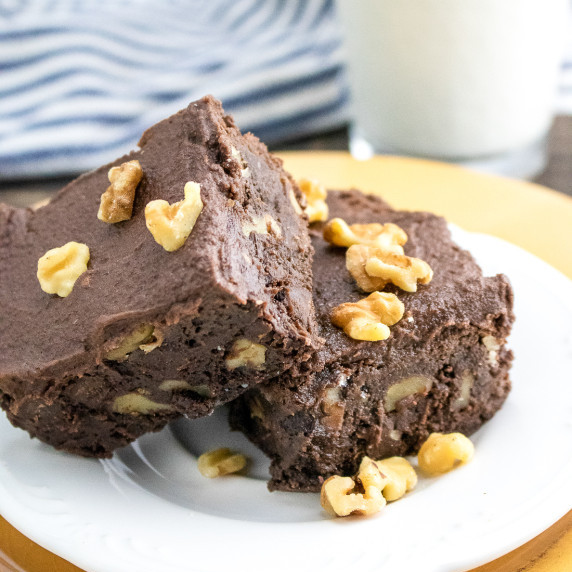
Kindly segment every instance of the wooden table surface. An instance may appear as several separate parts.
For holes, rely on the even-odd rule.
[[[512,182],[507,181],[508,193],[499,205],[492,202],[499,215],[491,217],[490,228],[484,228],[478,223],[476,230],[488,231],[513,241],[548,261],[572,278],[572,257],[566,244],[572,245],[572,202],[558,195],[536,190],[531,184],[529,191],[519,194],[518,183],[511,189]],[[571,511],[549,529],[516,550],[490,563],[478,568],[473,572],[572,572],[572,513]],[[12,572],[79,572],[78,568],[31,542],[0,517],[0,570]],[[572,196],[572,117],[557,118],[549,143],[550,157],[547,169],[535,180]],[[45,198],[63,185],[67,181],[63,178],[55,181],[0,183],[0,201],[23,206]],[[552,213],[555,217],[570,216],[565,234],[560,236],[558,228],[545,237],[528,236],[522,228],[524,223],[534,221],[537,213],[539,221]],[[471,223],[470,215],[452,193],[441,198],[432,209],[443,214],[453,213],[451,220],[470,230],[474,227]],[[338,131],[320,137],[298,142],[289,146],[290,149],[306,149],[343,148],[347,143],[346,131]],[[520,216],[506,216],[506,222],[500,232],[499,219],[504,217],[513,204],[518,204],[522,207]],[[296,172],[304,171],[305,164],[295,158],[290,166]],[[557,249],[555,245],[565,235],[569,241]],[[476,188],[470,198],[476,200],[479,194]],[[337,172],[333,169],[329,175],[334,181]],[[423,185],[423,170],[417,173]],[[421,204],[415,204],[416,208],[428,208]],[[545,221],[544,226],[548,228],[551,221]],[[340,188],[345,184],[338,180]],[[452,189],[456,181],[451,180]],[[492,200],[492,196],[482,199]],[[559,210],[558,205],[566,206]]]

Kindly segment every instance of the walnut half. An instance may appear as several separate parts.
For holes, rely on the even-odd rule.
[[[331,316],[332,323],[343,329],[346,334],[353,339],[367,341],[378,341],[387,339],[390,334],[389,326],[394,325],[402,318],[404,311],[404,304],[392,293],[374,292],[366,298],[354,303],[344,303],[333,309]]]
[[[472,458],[474,454],[474,447],[472,442],[464,435],[460,433],[440,434],[442,433],[431,433],[426,441],[421,447],[418,454],[418,464],[420,469],[428,476],[435,476],[448,472],[461,465],[468,463]]]
[[[37,276],[41,289],[48,294],[56,294],[61,297],[67,297],[72,291],[77,280],[83,273],[87,271],[87,265],[90,259],[90,252],[88,246],[84,244],[75,242],[69,242],[62,246],[49,250],[38,260],[37,271]]]
[[[417,283],[426,284],[431,281],[433,274],[431,267],[423,260],[392,252],[380,247],[357,244],[350,247],[346,254],[346,267],[361,289],[367,292],[383,289],[387,284],[391,283],[408,292],[417,292]]]
[[[306,196],[307,205],[305,209],[308,219],[310,223],[327,220],[329,211],[326,201],[327,196],[327,192],[324,186],[314,180],[308,179],[301,179],[298,183],[302,193]]]
[[[334,218],[325,225],[323,231],[324,240],[334,245],[348,248],[346,255],[346,267],[356,281],[359,288],[366,292],[371,292],[382,289],[391,282],[406,291],[413,292],[417,291],[417,281],[425,285],[431,281],[433,273],[431,268],[425,261],[404,255],[403,247],[408,238],[404,230],[392,223],[381,224],[377,223],[348,225],[342,218]]]
[[[143,176],[143,172],[139,161],[133,160],[122,164],[109,170],[108,177],[111,184],[101,196],[100,205],[98,213],[98,217],[101,221],[112,224],[131,219],[136,190]]]
[[[145,208],[146,226],[153,236],[156,242],[169,252],[179,249],[185,242],[189,236],[203,208],[200,192],[200,184],[190,181],[185,184],[184,191],[184,200],[171,204],[164,200],[155,200],[148,203]]]

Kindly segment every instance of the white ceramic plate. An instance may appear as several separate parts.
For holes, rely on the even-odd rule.
[[[267,462],[241,435],[228,433],[222,413],[198,422],[181,421],[158,434],[145,436],[107,461],[80,459],[54,451],[10,426],[3,415],[0,419],[0,513],[22,532],[41,545],[90,572],[247,571],[356,570],[417,570],[441,572],[465,570],[503,555],[546,529],[572,507],[572,282],[539,259],[497,238],[454,230],[456,240],[474,253],[488,275],[502,271],[510,275],[516,295],[515,310],[517,319],[510,342],[516,356],[512,375],[513,389],[503,409],[473,437],[477,452],[472,463],[440,478],[420,480],[417,489],[373,518],[330,519],[321,510],[317,494],[268,493],[266,487]],[[195,455],[225,443],[250,452],[255,459],[250,478],[234,476],[212,481],[199,476]]]

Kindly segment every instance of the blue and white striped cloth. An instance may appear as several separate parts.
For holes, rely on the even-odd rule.
[[[75,173],[94,168],[134,148],[143,130],[208,92],[220,98],[243,130],[251,130],[269,144],[337,127],[348,121],[348,92],[343,71],[340,35],[335,18],[333,0],[0,0],[0,179]],[[561,90],[557,106],[559,112],[572,113],[572,33],[569,58],[563,69]]]
[[[340,38],[334,17],[333,0],[0,0],[0,177],[21,177],[84,171],[104,163],[133,148],[144,129],[186,106],[189,102],[211,92],[222,101],[244,131],[250,130],[269,143],[342,125],[348,119],[340,49]]]

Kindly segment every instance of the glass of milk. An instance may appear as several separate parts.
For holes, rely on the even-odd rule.
[[[350,148],[355,157],[366,159],[374,153],[388,153],[426,157],[465,164],[482,170],[520,177],[531,177],[544,167],[546,136],[552,120],[556,86],[570,14],[568,0],[338,0],[338,13],[343,30],[352,98],[353,119]]]

